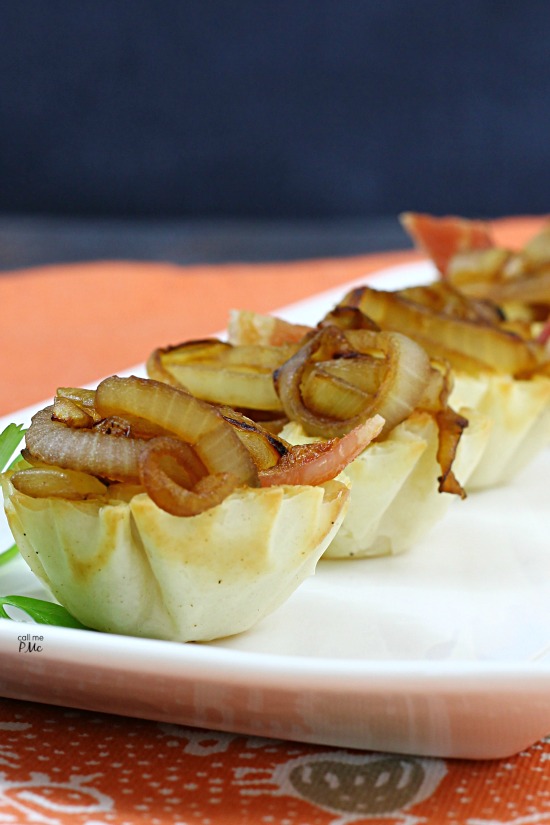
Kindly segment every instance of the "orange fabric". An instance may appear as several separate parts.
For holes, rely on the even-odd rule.
[[[74,386],[92,382],[142,362],[153,348],[213,333],[226,326],[229,311],[234,308],[269,311],[391,265],[420,258],[416,251],[404,251],[337,259],[310,260],[284,263],[207,265],[182,267],[164,263],[104,262],[53,266],[0,274],[1,341],[0,354],[0,415],[52,397],[57,386]],[[520,247],[546,220],[534,217],[497,221],[493,226],[496,242]]]
[[[0,823],[61,825],[169,825],[253,823],[311,825],[423,822],[427,825],[469,825],[476,823],[539,823],[550,821],[550,740],[538,743],[513,758],[486,763],[378,754],[266,740],[7,700],[0,703]],[[85,383],[141,362],[153,347],[209,334],[225,326],[229,309],[237,306],[265,312],[389,265],[419,257],[414,251],[334,260],[293,262],[282,264],[179,267],[163,264],[105,262],[47,268],[0,275],[2,322],[0,413],[50,397],[56,386]],[[495,227],[497,241],[519,247],[541,224],[542,218],[500,221]]]
[[[0,275],[0,298],[2,333],[0,352],[0,415],[52,397],[57,386],[76,386],[94,381],[142,362],[154,348],[208,335],[225,328],[230,310],[236,308],[266,311],[286,305],[384,266],[406,260],[416,253],[391,253],[340,260],[325,260],[270,264],[241,264],[182,267],[164,263],[106,262],[53,266]]]
[[[542,742],[512,758],[489,763],[370,753],[247,737],[79,711],[48,708],[9,700],[0,707],[0,822],[28,825],[185,825],[200,823],[211,825],[281,825],[402,825],[422,822],[426,825],[537,825],[550,820],[550,742]]]
[[[544,216],[533,216],[511,217],[492,222],[491,228],[495,244],[504,246],[508,248],[519,249],[545,225],[550,219],[550,215]]]

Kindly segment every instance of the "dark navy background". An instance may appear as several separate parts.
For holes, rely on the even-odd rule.
[[[550,3],[546,0],[455,0],[272,0],[181,0],[41,0],[0,2],[0,212],[110,217],[289,218],[390,215],[408,209],[486,216],[550,210]]]

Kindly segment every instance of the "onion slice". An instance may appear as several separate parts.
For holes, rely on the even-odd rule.
[[[72,500],[82,500],[107,494],[108,488],[94,476],[83,472],[57,467],[39,466],[16,471],[10,476],[10,480],[16,490],[26,495],[37,498],[51,497]]]
[[[377,290],[364,286],[353,290],[344,297],[342,304],[356,306],[372,318],[385,330],[397,330],[416,340],[421,340],[429,353],[439,357],[449,356],[451,363],[453,351],[480,362],[487,368],[506,374],[515,375],[535,369],[542,355],[534,342],[525,341],[518,335],[487,323],[454,317],[444,312],[432,310],[395,292]],[[432,351],[431,342],[435,345]]]
[[[238,436],[250,452],[258,469],[266,469],[275,465],[288,451],[289,445],[268,431],[260,424],[239,412],[227,407],[219,408],[227,422],[231,424]]]
[[[142,418],[157,425],[193,447],[209,473],[229,473],[236,476],[243,485],[258,486],[257,469],[252,457],[231,426],[215,408],[181,389],[159,382],[134,376],[123,378],[112,376],[99,384],[96,393],[96,409],[105,416],[127,414]]]
[[[26,446],[31,455],[47,463],[70,469],[86,472],[97,476],[119,481],[139,481],[139,455],[147,443],[143,440],[123,437],[85,428],[73,429],[61,422],[52,420],[53,407],[49,406],[35,414],[26,433]]]
[[[151,440],[140,457],[140,472],[141,480],[149,497],[162,509],[171,514],[178,516],[194,516],[222,502],[241,483],[237,477],[229,473],[222,473],[205,476],[197,480],[193,478],[193,471],[189,467],[189,448],[187,444],[170,438],[160,437]],[[179,471],[183,471],[185,478],[180,477],[176,480],[163,464],[163,460],[168,459],[177,464]]]
[[[90,428],[94,423],[94,418],[92,414],[81,407],[74,401],[66,397],[56,396],[53,406],[52,417],[55,420],[60,421],[74,429],[79,428]]]
[[[468,420],[449,407],[435,412],[435,419],[438,426],[438,441],[437,460],[442,472],[438,479],[440,492],[444,492],[459,495],[462,499],[466,498],[466,492],[454,474],[452,467],[463,431],[469,424]]]
[[[344,332],[331,326],[321,329],[304,344],[297,353],[275,372],[275,384],[285,411],[289,419],[300,423],[308,435],[330,438],[342,436],[373,415],[377,414],[385,418],[384,433],[389,431],[412,412],[421,397],[428,382],[431,369],[428,356],[418,344],[401,334],[384,332],[379,333],[362,330]],[[302,396],[301,387],[308,364],[320,359],[325,360],[330,356],[337,358],[351,358],[354,352],[366,353],[368,349],[377,350],[385,357],[385,366],[379,387],[373,397],[365,395],[365,404],[361,412],[343,421],[316,413],[307,407]],[[335,394],[339,385],[334,381],[333,387]]]
[[[214,404],[225,404],[234,408],[250,408],[258,410],[280,412],[280,403],[273,384],[272,372],[293,354],[296,345],[269,346],[265,345],[235,345],[216,339],[206,339],[183,343],[154,351],[147,361],[147,374],[151,377],[185,389],[196,397]]]
[[[482,294],[497,303],[504,304],[516,302],[522,304],[542,304],[548,306],[550,302],[550,264],[545,269],[524,275],[520,277],[497,281],[477,284],[472,287],[465,287],[463,291],[478,294]]]

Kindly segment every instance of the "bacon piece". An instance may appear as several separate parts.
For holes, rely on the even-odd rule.
[[[423,213],[407,212],[400,215],[400,222],[415,244],[417,248],[429,256],[441,274],[445,276],[450,260],[458,253],[474,250],[487,249],[494,246],[489,225],[483,221],[471,220],[453,216],[437,217]]]

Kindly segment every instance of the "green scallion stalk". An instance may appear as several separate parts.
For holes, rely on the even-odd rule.
[[[5,606],[11,606],[23,611],[37,623],[48,625],[74,628],[79,629],[89,629],[76,619],[62,606],[51,602],[31,597],[12,595],[0,597],[0,617],[8,619],[13,618],[5,611]]]
[[[12,468],[20,459],[19,455],[13,458],[14,453],[23,439],[25,431],[23,425],[11,423],[0,433],[0,472]],[[8,549],[0,553],[0,567],[18,556],[18,550],[15,544]]]

